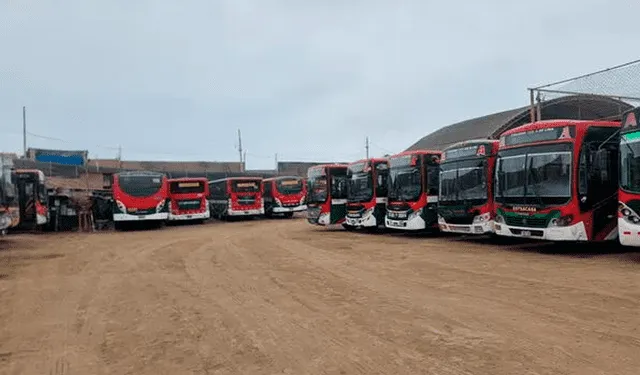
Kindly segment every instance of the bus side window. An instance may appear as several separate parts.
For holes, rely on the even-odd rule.
[[[580,153],[579,166],[579,170],[578,193],[580,197],[587,195],[588,189],[588,167],[586,154],[586,150],[584,148]]]
[[[39,183],[38,186],[38,199],[41,204],[46,206],[48,202],[47,201],[47,195],[46,188],[44,183]]]
[[[263,182],[263,186],[264,186],[263,190],[264,196],[268,198],[272,196],[272,182],[270,181],[266,181],[268,182]]]
[[[388,183],[389,173],[388,169],[382,169],[384,170],[379,170],[378,169],[377,174],[376,195],[380,197],[386,197],[388,193]]]
[[[347,199],[347,191],[346,176],[332,176],[331,181],[331,197],[334,199]]]
[[[427,195],[439,195],[439,174],[440,170],[438,165],[428,165],[427,168]]]

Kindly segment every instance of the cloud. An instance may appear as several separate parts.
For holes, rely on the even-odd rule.
[[[11,0],[0,3],[0,45],[4,51],[0,64],[0,127],[9,135],[0,140],[0,147],[7,150],[20,150],[21,106],[28,106],[30,132],[66,139],[65,143],[33,138],[28,141],[38,147],[89,148],[91,153],[108,156],[115,151],[99,145],[122,145],[125,158],[143,158],[237,160],[236,131],[241,128],[250,168],[270,168],[276,151],[281,159],[351,160],[363,156],[365,135],[377,145],[371,152],[399,151],[435,129],[461,120],[527,104],[526,87],[560,79],[633,59],[634,23],[640,4],[613,4],[602,1],[541,1],[535,4],[497,0],[481,2],[407,0],[393,3],[386,1],[335,1],[311,2],[238,0],[177,2],[164,0],[91,2],[39,0]]]

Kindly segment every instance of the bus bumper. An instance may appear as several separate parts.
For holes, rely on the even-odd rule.
[[[465,234],[472,234],[479,235],[486,234],[494,232],[494,221],[493,220],[485,222],[470,224],[469,225],[455,224],[448,224],[444,221],[439,221],[439,227],[441,231],[450,233]]]
[[[262,208],[260,209],[239,210],[233,210],[229,209],[227,212],[228,217],[229,216],[254,216],[263,215],[264,213],[264,209]]]
[[[5,230],[11,227],[12,223],[12,218],[10,214],[8,213],[3,213],[1,214],[0,215],[0,230]]]
[[[298,205],[300,206],[290,207],[285,207],[277,206],[273,207],[272,212],[275,213],[280,213],[299,212],[306,211],[308,206],[304,205]]]
[[[618,218],[618,224],[619,240],[621,245],[625,246],[640,247],[640,225],[635,225],[628,222],[622,218]]]
[[[374,214],[372,210],[359,217],[351,217],[347,216],[345,219],[345,224],[349,226],[358,227],[377,227],[378,223]]]
[[[502,236],[535,239],[553,241],[587,241],[588,239],[587,233],[583,222],[578,223],[570,226],[562,227],[538,228],[532,228],[509,226],[502,223],[496,223],[494,226],[496,234]]]
[[[188,214],[171,214],[170,212],[168,219],[171,221],[199,220],[208,219],[210,218],[210,213],[208,209],[204,212]]]
[[[419,216],[416,216],[410,219],[390,219],[387,217],[385,217],[385,225],[387,228],[401,230],[422,230],[426,228],[426,224],[423,218]]]
[[[169,214],[166,212],[162,213],[158,213],[146,215],[132,215],[124,213],[113,214],[113,218],[114,222],[121,221],[139,221],[162,220],[167,220]]]

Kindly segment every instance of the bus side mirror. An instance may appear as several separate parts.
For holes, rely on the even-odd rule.
[[[585,203],[587,202],[587,197],[588,196],[584,195],[580,197],[580,202],[584,204]]]

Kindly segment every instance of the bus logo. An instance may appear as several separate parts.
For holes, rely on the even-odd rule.
[[[518,212],[536,212],[537,210],[537,208],[532,206],[513,206],[513,211]]]
[[[634,112],[630,112],[627,116],[624,123],[623,127],[633,127],[637,126],[637,122],[636,117]]]
[[[571,137],[568,127],[564,127],[561,134],[560,135],[558,139],[570,139]]]
[[[482,156],[486,155],[485,147],[484,145],[480,145],[478,148],[476,155],[478,156]]]

